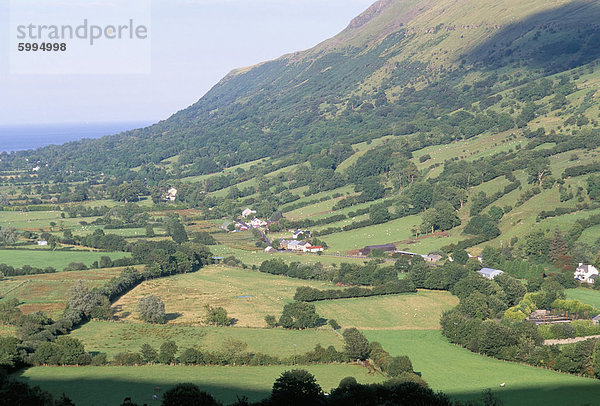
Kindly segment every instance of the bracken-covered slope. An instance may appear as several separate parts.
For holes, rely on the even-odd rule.
[[[41,163],[40,176],[75,179],[103,174],[123,175],[128,169],[162,160],[182,153],[189,158],[183,164],[196,163],[192,174],[212,173],[222,168],[268,156],[301,156],[305,159],[339,142],[349,144],[388,135],[430,133],[431,125],[423,127],[423,121],[435,119],[542,77],[568,71],[595,61],[600,57],[600,8],[596,1],[540,0],[380,0],[351,22],[343,32],[309,50],[290,54],[256,66],[232,71],[195,104],[150,127],[96,140],[87,140],[3,157],[0,169],[22,169]],[[452,140],[465,135],[453,134]]]

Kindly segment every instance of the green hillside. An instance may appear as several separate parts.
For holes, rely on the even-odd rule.
[[[310,226],[323,238],[331,234],[330,247],[341,253],[372,243],[396,243],[399,247],[424,252],[470,248],[477,255],[485,245],[512,245],[533,231],[549,236],[556,228],[567,234],[576,226],[571,243],[585,245],[580,251],[593,258],[595,239],[586,229],[597,225],[587,220],[598,209],[588,176],[600,171],[598,116],[600,33],[597,24],[600,8],[592,1],[473,2],[381,0],[351,22],[343,32],[307,51],[293,53],[255,66],[232,71],[196,103],[153,126],[123,134],[2,156],[0,168],[4,185],[53,181],[63,186],[31,191],[8,204],[111,198],[122,202],[148,194],[157,202],[170,186],[177,186],[180,208],[199,208],[207,219],[234,217],[244,207],[253,206],[263,218],[281,210],[292,227]],[[370,217],[375,204],[385,204],[388,210],[376,221]],[[8,174],[27,174],[34,165],[41,166],[33,178]],[[489,209],[500,217],[490,220]]]
[[[118,402],[127,389],[139,402],[158,384],[169,387],[186,376],[228,401],[241,392],[256,400],[268,395],[270,382],[286,367],[296,366],[296,356],[315,348],[311,367],[326,390],[349,373],[368,383],[383,380],[335,353],[343,345],[344,329],[355,325],[393,355],[408,355],[430,386],[462,401],[472,400],[488,387],[509,404],[566,404],[582,390],[580,402],[592,402],[598,382],[543,369],[600,378],[600,342],[545,347],[541,331],[563,338],[582,337],[596,331],[589,320],[538,327],[525,319],[534,309],[551,309],[559,323],[566,317],[589,319],[597,314],[596,306],[600,284],[577,283],[572,274],[579,263],[600,264],[600,24],[600,7],[597,1],[379,0],[340,33],[310,49],[229,73],[197,102],[153,126],[103,138],[0,155],[0,273],[3,316],[0,337],[14,347],[10,357],[38,367],[22,372],[20,378],[59,394],[65,379],[81,403],[105,394],[99,384],[120,383],[107,399]],[[86,384],[75,387],[74,368],[48,368],[50,364],[79,365],[79,358],[65,362],[43,355],[76,337],[91,353],[80,359]],[[154,364],[156,356],[141,356],[143,343],[165,348],[161,363],[197,365],[192,376],[188,367],[147,366],[135,380],[136,369],[116,365]],[[296,229],[311,241],[313,253],[285,250]],[[390,359],[374,345],[382,375],[405,361]],[[157,327],[142,313],[151,299],[165,324]],[[505,275],[489,281],[476,274],[483,266],[505,270]],[[153,378],[167,368],[177,372],[162,383]],[[245,382],[250,365],[256,365],[257,375]],[[179,362],[168,354],[178,344]],[[365,246],[386,244],[390,252]],[[239,216],[246,207],[254,211],[243,219]],[[294,324],[299,319],[311,321],[302,328]],[[286,314],[296,307],[303,317]],[[217,374],[205,381],[204,372]]]

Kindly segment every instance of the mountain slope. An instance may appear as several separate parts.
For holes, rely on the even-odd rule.
[[[185,151],[194,158],[183,164],[202,161],[195,174],[210,173],[218,169],[264,157],[298,154],[306,158],[337,142],[354,143],[390,134],[412,133],[418,125],[409,124],[429,117],[433,118],[464,108],[515,86],[519,80],[533,80],[548,74],[569,70],[596,60],[600,52],[597,22],[600,16],[597,4],[591,1],[560,1],[424,0],[380,0],[351,22],[343,32],[307,51],[295,53],[249,68],[233,71],[196,103],[154,126],[98,140],[78,142],[3,158],[1,165],[4,169],[41,164],[40,176],[79,178],[100,174],[123,175],[126,169],[157,162]],[[547,69],[539,70],[541,62]]]

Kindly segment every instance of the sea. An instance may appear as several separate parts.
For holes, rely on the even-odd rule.
[[[29,125],[18,125],[6,126],[0,125],[0,152],[7,152],[34,149],[54,144],[59,145],[68,142],[83,139],[95,139],[103,136],[117,134],[124,131],[146,127],[156,122],[154,121],[146,121],[144,122],[126,122],[63,124]]]

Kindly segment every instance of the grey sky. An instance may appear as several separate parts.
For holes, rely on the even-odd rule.
[[[286,53],[309,48],[341,31],[351,19],[369,6],[375,0],[152,0],[151,47],[151,74],[127,75],[10,75],[8,57],[0,58],[0,124],[16,124],[156,120],[163,119],[195,102],[233,68],[246,66],[278,57]],[[9,3],[3,0],[0,4],[0,27],[8,27],[9,15]],[[8,41],[0,41],[0,53],[8,56]]]

